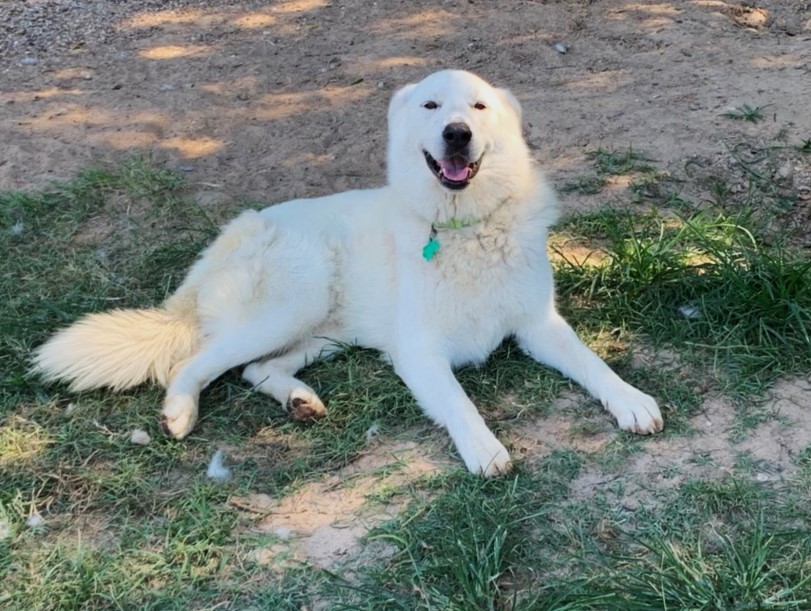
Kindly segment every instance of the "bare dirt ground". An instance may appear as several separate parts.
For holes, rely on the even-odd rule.
[[[376,526],[397,516],[406,505],[402,495],[388,493],[407,483],[440,471],[442,465],[426,454],[426,447],[412,442],[389,442],[373,445],[353,464],[337,471],[325,480],[304,485],[292,495],[277,500],[263,493],[231,498],[229,504],[254,519],[253,531],[273,534],[278,542],[253,551],[254,558],[258,563],[283,568],[289,562],[309,561],[324,568],[330,568],[361,554],[360,540]],[[385,546],[379,546],[372,552],[378,557],[386,552]],[[369,497],[380,496],[379,502],[369,504]]]
[[[557,184],[580,173],[583,151],[599,146],[642,149],[668,169],[691,157],[718,154],[731,129],[752,129],[720,117],[723,111],[745,103],[765,107],[774,132],[787,126],[800,133],[811,134],[811,4],[803,1],[763,1],[756,4],[707,0],[668,2],[631,2],[624,0],[473,2],[279,0],[275,2],[239,1],[132,1],[127,3],[6,0],[0,3],[0,189],[26,189],[71,176],[94,161],[140,151],[153,151],[187,173],[205,203],[245,199],[269,202],[379,184],[384,180],[386,105],[394,89],[441,67],[472,69],[495,83],[512,89],[524,105],[527,135],[538,161]],[[557,42],[566,46],[565,55],[555,50]]]
[[[536,159],[556,185],[575,179],[585,170],[584,152],[600,147],[643,150],[664,169],[676,170],[691,158],[718,159],[725,154],[724,142],[749,133],[768,138],[787,128],[799,137],[811,138],[811,3],[797,0],[632,2],[625,0],[473,1],[249,0],[38,1],[0,0],[0,190],[38,188],[55,179],[66,179],[95,162],[147,151],[187,173],[196,197],[204,204],[240,207],[242,201],[271,202],[381,184],[385,177],[386,106],[395,88],[440,68],[471,69],[498,85],[511,88],[524,106],[527,136]],[[339,474],[281,502],[258,495],[233,500],[235,506],[256,518],[256,527],[291,540],[277,549],[257,550],[259,563],[281,556],[305,556],[324,567],[355,551],[357,538],[398,507],[384,504],[381,515],[358,521],[359,504]],[[688,459],[710,453],[709,466],[730,468],[738,442],[727,432],[733,408],[713,399],[691,425],[712,435],[651,441],[653,453],[642,453],[625,475],[631,485],[663,480],[663,472],[682,465],[682,478],[696,468]],[[783,477],[791,470],[789,458],[809,444],[808,383],[802,379],[777,386],[773,405],[785,419],[762,425],[746,444],[764,465],[763,478]],[[558,416],[525,426],[514,441],[517,454],[531,458],[562,446],[591,451],[566,437],[573,421]],[[756,126],[723,118],[721,113],[744,104],[763,107],[768,123]],[[574,485],[591,490],[611,476],[588,470]],[[434,468],[428,459],[411,460],[404,477],[418,477]],[[601,199],[564,195],[564,209],[600,204]],[[362,479],[367,466],[361,458],[348,475]],[[588,439],[600,450],[610,433]],[[408,456],[418,451],[410,446],[399,448]]]

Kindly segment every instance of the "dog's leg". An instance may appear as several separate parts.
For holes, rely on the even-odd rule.
[[[259,391],[269,395],[283,405],[294,420],[309,420],[323,417],[326,413],[326,407],[313,389],[293,376],[298,370],[320,358],[326,358],[337,350],[337,346],[332,340],[321,337],[315,337],[304,341],[280,356],[253,363],[247,366],[243,373],[243,378],[250,382]]]
[[[395,370],[409,388],[426,414],[436,422],[447,429],[458,451],[469,470],[489,477],[508,472],[511,466],[508,451],[488,428],[483,419],[456,379],[447,359],[438,356],[430,357],[417,353],[393,358]]]
[[[178,439],[185,437],[192,429],[197,420],[199,393],[213,380],[229,369],[257,359],[295,341],[297,333],[313,326],[315,321],[301,317],[301,312],[294,307],[278,307],[274,313],[251,320],[211,338],[200,351],[179,367],[168,387],[162,412],[162,425],[167,432]]]
[[[660,431],[663,426],[662,416],[655,400],[625,382],[609,368],[607,364],[581,342],[568,323],[552,307],[543,319],[536,320],[527,328],[520,330],[516,335],[521,348],[540,363],[553,367],[582,386],[603,404],[606,409],[615,417],[620,428],[642,434],[650,434]]]

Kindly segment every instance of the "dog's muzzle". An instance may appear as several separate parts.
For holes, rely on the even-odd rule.
[[[442,133],[445,150],[445,155],[443,159],[436,159],[426,151],[423,151],[428,167],[439,180],[442,185],[451,190],[460,190],[466,188],[479,169],[481,160],[470,161],[470,143],[472,139],[472,133],[468,125],[464,123],[447,124]]]

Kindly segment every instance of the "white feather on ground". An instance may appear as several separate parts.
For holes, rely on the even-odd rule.
[[[379,426],[377,422],[374,422],[365,433],[365,440],[368,445],[371,441],[379,435]]]
[[[230,480],[232,476],[231,468],[230,469],[224,465],[224,454],[222,450],[217,450],[213,456],[208,466],[207,475],[209,478],[219,482],[226,482]]]
[[[137,445],[148,445],[151,441],[151,437],[147,432],[140,429],[136,429],[132,431],[130,438],[130,442]]]
[[[34,529],[40,527],[44,525],[44,520],[39,513],[35,513],[30,515],[26,521],[26,525],[30,528]]]

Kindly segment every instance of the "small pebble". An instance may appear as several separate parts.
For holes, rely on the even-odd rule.
[[[36,58],[28,56],[24,56],[26,57],[21,58],[19,63],[22,65],[37,65],[38,61]]]
[[[562,54],[566,54],[568,50],[566,46],[562,43],[555,43],[554,48],[558,53]]]
[[[151,441],[151,437],[147,432],[140,429],[136,429],[132,431],[130,438],[130,442],[134,444],[143,446],[148,445]]]

